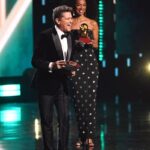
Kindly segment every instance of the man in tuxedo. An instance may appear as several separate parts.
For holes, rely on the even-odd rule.
[[[53,107],[56,106],[57,113],[58,117],[59,127],[59,150],[67,150],[68,132],[69,127],[68,124],[69,123],[68,118],[68,90],[67,79],[69,75],[72,75],[72,71],[66,68],[66,60],[71,60],[72,42],[71,37],[68,33],[71,31],[72,17],[72,8],[65,5],[56,7],[53,11],[53,15],[54,27],[45,31],[41,33],[38,44],[33,54],[32,60],[32,64],[37,70],[35,75],[33,81],[38,92],[39,104],[40,115],[44,146],[44,150],[54,150],[53,131],[53,122],[52,124],[53,116]]]

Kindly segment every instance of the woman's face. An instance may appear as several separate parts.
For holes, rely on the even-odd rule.
[[[76,0],[75,8],[76,10],[77,15],[81,16],[84,15],[85,15],[86,11],[86,6],[87,8],[86,3],[86,1],[84,0]]]

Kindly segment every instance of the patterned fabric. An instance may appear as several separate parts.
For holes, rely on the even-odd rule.
[[[98,80],[99,74],[97,58],[96,58],[94,50],[90,47],[85,47],[87,48],[78,49],[74,49],[75,53],[74,54],[74,60],[80,64],[80,69],[79,67],[76,71],[76,76],[72,77],[71,80],[73,84],[72,86],[73,92],[73,96],[76,114],[77,114],[77,119],[79,131],[79,136],[84,139],[89,138],[94,138],[94,135],[96,127],[96,93],[98,85]],[[76,30],[72,31],[76,33],[72,34],[76,36],[78,31]],[[92,32],[89,32],[91,36],[92,36]]]

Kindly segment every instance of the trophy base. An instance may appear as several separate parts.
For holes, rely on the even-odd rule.
[[[81,37],[80,36],[79,41],[84,43],[87,44],[91,44],[91,42],[92,42],[90,38],[86,37]]]

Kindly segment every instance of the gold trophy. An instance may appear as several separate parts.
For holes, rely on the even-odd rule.
[[[85,44],[91,44],[92,40],[89,38],[88,33],[88,25],[86,23],[82,23],[84,24],[81,24],[80,28],[80,32],[79,41]]]

